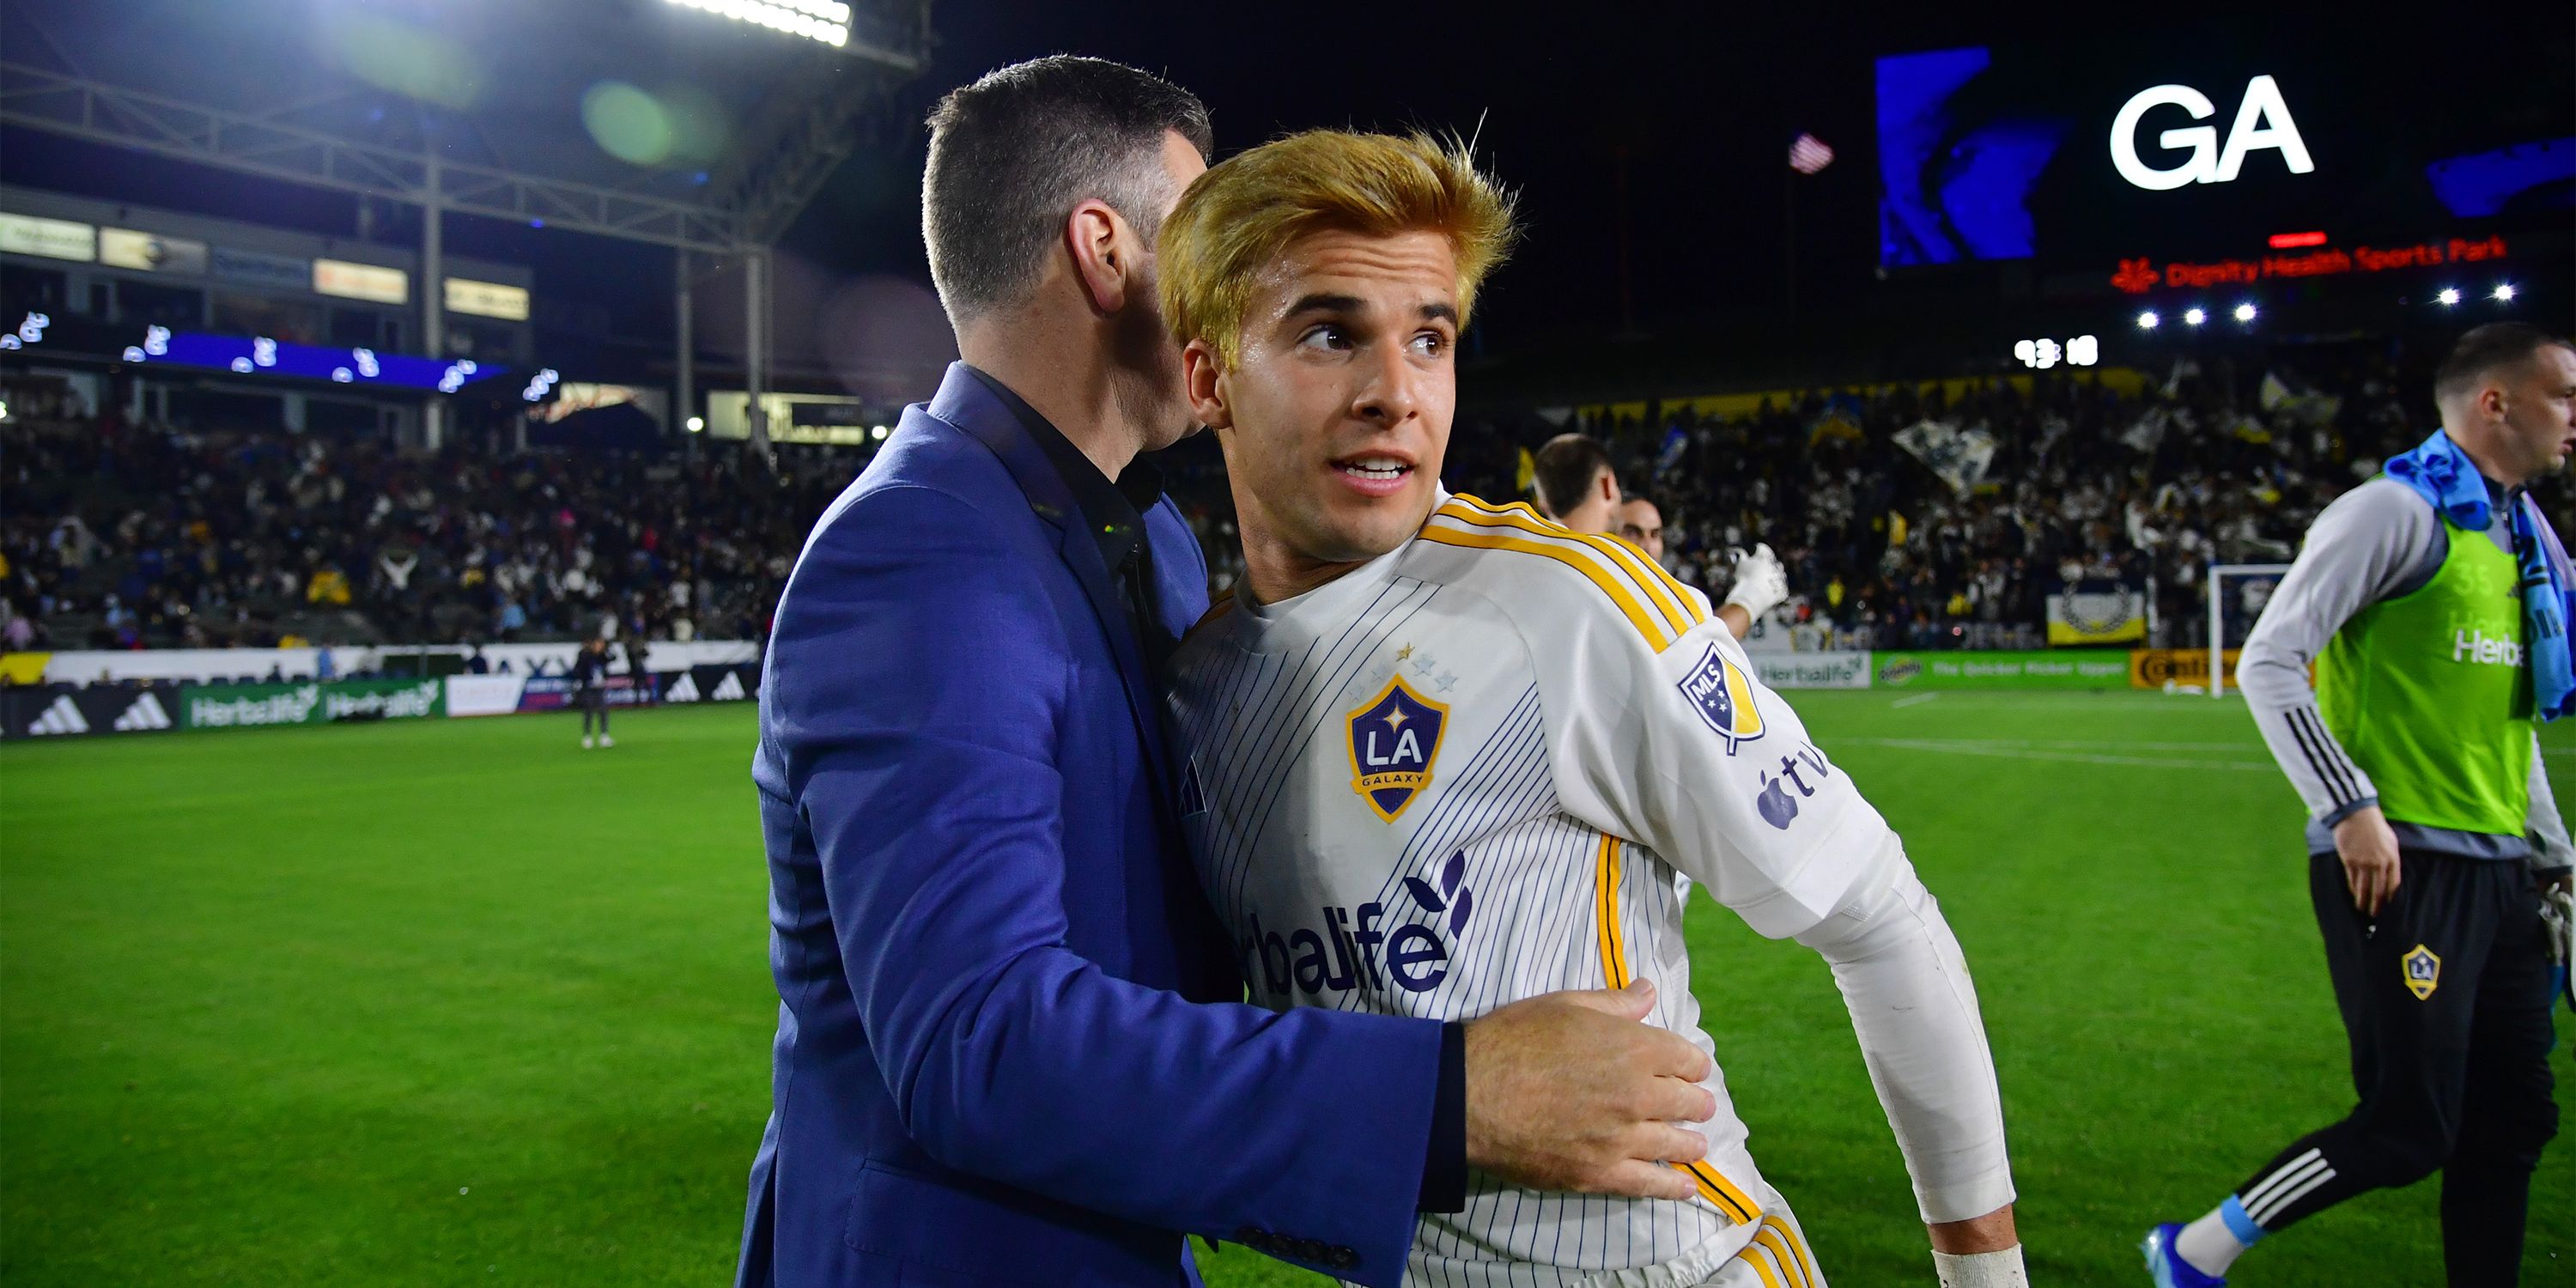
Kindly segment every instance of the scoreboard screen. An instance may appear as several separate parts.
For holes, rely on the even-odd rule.
[[[2530,40],[2480,39],[2474,52],[2442,41],[2306,31],[2288,19],[2251,32],[2147,32],[2102,48],[2063,44],[1973,46],[1890,55],[1874,64],[1880,199],[1880,264],[1893,267],[2032,258],[2052,267],[2233,254],[2250,244],[2275,248],[2486,237],[2519,229],[2567,229],[2576,212],[2576,89],[2563,53]]]

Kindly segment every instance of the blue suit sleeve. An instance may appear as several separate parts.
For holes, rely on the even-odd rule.
[[[1304,1009],[1281,1015],[1239,1003],[1201,1004],[1117,977],[1067,948],[1061,798],[1066,786],[1053,732],[1071,693],[1064,628],[1035,572],[996,547],[990,521],[963,502],[924,488],[898,487],[866,495],[820,533],[803,558],[778,617],[768,699],[787,788],[820,855],[835,938],[882,1076],[912,1138],[942,1164],[1122,1218],[1255,1244],[1366,1284],[1395,1284],[1411,1239],[1439,1079],[1442,1027],[1426,1021]]]

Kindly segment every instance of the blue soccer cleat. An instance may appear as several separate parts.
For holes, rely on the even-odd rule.
[[[2182,1228],[2181,1223],[2166,1223],[2151,1229],[2140,1246],[2155,1288],[2225,1288],[2226,1279],[2201,1272],[2174,1250],[2174,1243]]]

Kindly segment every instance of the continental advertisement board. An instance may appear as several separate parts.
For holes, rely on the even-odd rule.
[[[2208,649],[2138,649],[2131,652],[2130,682],[2135,688],[2161,690],[2169,685],[2207,692],[2210,685]],[[2222,655],[2222,681],[2231,689],[2236,687],[2236,670],[2240,650],[2228,649]]]
[[[2130,650],[2079,650],[1963,652],[1880,651],[1872,654],[1875,687],[1894,689],[2023,689],[2092,690],[2130,687]]]

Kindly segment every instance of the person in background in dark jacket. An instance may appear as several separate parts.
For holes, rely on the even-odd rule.
[[[616,745],[609,733],[609,717],[605,695],[608,661],[607,647],[604,640],[594,637],[584,642],[571,665],[570,673],[574,686],[574,701],[581,711],[583,724],[582,745],[585,750],[594,747],[592,724],[595,716],[598,729],[595,746],[606,748]]]

